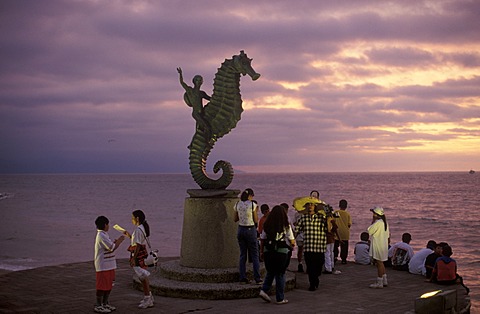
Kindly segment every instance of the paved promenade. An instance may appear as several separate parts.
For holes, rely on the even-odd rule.
[[[465,308],[469,299],[461,285],[446,287],[424,282],[424,277],[387,269],[389,287],[382,289],[373,289],[367,288],[376,276],[376,268],[372,266],[360,266],[350,262],[345,265],[336,265],[343,274],[337,275],[321,275],[319,289],[314,292],[307,291],[308,279],[306,274],[297,273],[297,288],[285,294],[290,303],[283,305],[269,304],[259,298],[231,300],[194,300],[155,296],[155,307],[141,311],[136,307],[142,296],[142,292],[132,289],[132,272],[126,259],[118,260],[117,279],[110,298],[111,304],[117,307],[116,313],[267,313],[271,312],[286,313],[414,313],[414,299],[426,292],[441,289],[457,289],[460,308]],[[77,263],[46,267],[29,270],[0,274],[0,313],[92,313],[95,299],[95,279],[93,262]],[[292,270],[297,266],[296,261],[292,260],[291,266]]]

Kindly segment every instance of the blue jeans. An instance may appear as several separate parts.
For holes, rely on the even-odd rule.
[[[285,279],[285,275],[286,267],[288,259],[288,254],[284,253],[266,251],[264,254],[265,265],[267,272],[262,288],[265,293],[268,293],[271,288],[274,278],[276,283],[276,301],[279,302],[284,300]]]
[[[255,281],[261,281],[260,271],[259,256],[258,252],[257,231],[255,227],[247,227],[239,226],[238,228],[237,239],[239,244],[240,252],[239,270],[240,276],[240,280],[247,279],[246,272],[246,264],[249,253],[253,263],[253,272]]]

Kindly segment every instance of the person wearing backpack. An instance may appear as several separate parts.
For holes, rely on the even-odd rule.
[[[402,236],[402,241],[398,242],[391,246],[388,252],[388,255],[391,260],[392,265],[392,269],[397,270],[404,271],[408,271],[409,262],[414,255],[413,248],[409,244],[411,240],[411,233],[404,233]]]
[[[294,248],[295,240],[285,209],[280,205],[276,205],[269,214],[264,224],[264,228],[260,236],[261,240],[260,249],[260,254],[263,258],[265,262],[265,266],[267,273],[262,287],[259,294],[260,297],[267,302],[271,302],[268,292],[270,291],[274,278],[276,283],[275,291],[277,304],[285,304],[289,302],[284,297],[285,279],[285,275],[288,259],[288,252]]]

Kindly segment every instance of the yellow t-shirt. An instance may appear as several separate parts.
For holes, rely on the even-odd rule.
[[[350,234],[350,229],[352,222],[351,218],[350,213],[345,210],[337,210],[335,211],[336,215],[338,213],[339,218],[336,218],[336,222],[338,227],[338,234],[340,238],[339,240],[349,240]]]

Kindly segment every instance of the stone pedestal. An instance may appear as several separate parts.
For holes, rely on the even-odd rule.
[[[180,262],[180,266],[207,269],[217,269],[238,267],[239,251],[237,239],[237,224],[234,220],[234,206],[238,201],[239,190],[221,190],[217,191],[201,190],[187,190],[190,195],[185,201]]]
[[[239,190],[186,190],[190,197],[185,199],[183,228],[180,259],[162,263],[153,271],[150,280],[150,286],[152,293],[163,296],[196,299],[225,299],[254,298],[258,297],[260,286],[256,285],[243,285],[238,282],[239,278],[238,266],[240,253],[237,238],[237,224],[234,220],[234,206],[238,200]],[[296,281],[295,275],[287,272],[285,291],[294,289]],[[138,277],[134,276],[134,286],[138,289],[142,290],[142,285]],[[253,279],[252,266],[247,264],[247,278]],[[261,263],[260,272],[263,278],[265,274],[265,266]]]

